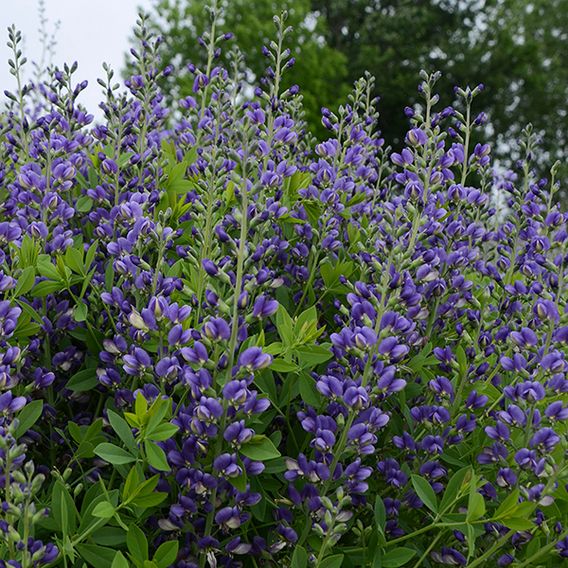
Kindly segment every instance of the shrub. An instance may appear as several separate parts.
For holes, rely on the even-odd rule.
[[[521,143],[524,159],[511,171],[494,172],[489,146],[475,140],[485,115],[473,113],[473,102],[483,87],[456,89],[456,107],[437,110],[436,74],[421,75],[422,106],[406,110],[410,125],[403,150],[393,153],[379,136],[372,77],[361,78],[344,108],[321,113],[330,137],[317,144],[305,130],[298,87],[281,89],[282,73],[294,63],[286,46],[285,15],[275,19],[277,40],[264,50],[270,65],[261,85],[248,98],[239,51],[233,50],[229,69],[215,66],[220,47],[231,36],[218,32],[218,15],[214,9],[211,30],[202,37],[208,56],[207,68],[187,67],[194,77],[194,95],[181,100],[169,117],[155,82],[160,77],[159,43],[139,20],[133,73],[122,93],[106,67],[104,121],[97,125],[76,100],[86,83],[74,83],[75,65],[54,70],[45,85],[22,84],[19,35],[11,29],[12,69],[19,83],[2,118],[0,328],[2,345],[0,466],[2,494],[0,566],[180,567],[211,566],[373,567],[422,566],[557,566],[568,554],[566,465],[567,217],[551,204],[557,181],[535,179],[530,166],[537,150],[530,126]]]

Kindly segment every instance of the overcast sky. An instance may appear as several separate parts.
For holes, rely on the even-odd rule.
[[[100,88],[96,82],[97,77],[103,77],[102,62],[108,62],[118,73],[123,65],[124,54],[128,49],[128,39],[135,23],[138,7],[150,8],[153,0],[45,0],[46,12],[51,30],[58,19],[60,22],[54,63],[60,65],[65,62],[71,63],[77,61],[79,66],[76,76],[78,80],[88,79],[89,87],[82,94],[80,100],[93,114],[98,115],[97,105],[101,97]],[[23,33],[25,45],[24,51],[29,60],[38,60],[41,56],[41,45],[38,32],[39,23],[38,0],[0,0],[0,93],[14,88],[14,78],[10,75],[7,61],[10,55],[6,45],[7,35],[6,28],[13,23]],[[26,64],[28,74],[32,72],[31,64]]]

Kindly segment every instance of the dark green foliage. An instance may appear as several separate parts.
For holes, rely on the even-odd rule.
[[[386,139],[399,143],[405,131],[406,119],[401,109],[417,100],[416,77],[420,69],[441,70],[443,75],[438,92],[447,94],[443,103],[451,104],[452,86],[485,83],[483,106],[488,113],[496,155],[511,155],[511,146],[500,142],[517,138],[523,126],[530,122],[542,136],[547,162],[563,158],[568,150],[568,68],[565,64],[568,54],[568,0],[237,0],[232,0],[227,6],[223,30],[233,32],[252,72],[257,78],[263,75],[267,62],[261,53],[261,46],[270,40],[273,14],[284,9],[290,11],[289,24],[294,27],[292,51],[298,62],[287,75],[287,84],[300,83],[304,99],[307,119],[314,133],[321,136],[320,105],[336,108],[353,82],[367,70],[377,78],[376,90],[380,97],[381,126]],[[203,57],[203,51],[197,48],[197,37],[208,25],[203,0],[158,0],[152,18],[153,26],[163,34],[167,45],[163,53],[164,63],[184,64]],[[174,72],[168,79],[172,87],[165,92],[188,95],[191,91],[191,78]]]

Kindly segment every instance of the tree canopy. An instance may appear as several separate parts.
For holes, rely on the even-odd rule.
[[[408,124],[403,109],[417,100],[418,70],[439,70],[444,74],[438,88],[443,102],[452,103],[453,87],[484,83],[486,88],[480,104],[487,112],[497,154],[511,154],[511,147],[498,142],[515,137],[529,121],[541,135],[545,158],[548,162],[565,157],[568,150],[568,39],[568,0],[232,0],[225,5],[223,30],[233,32],[246,58],[248,68],[255,77],[261,77],[267,65],[261,48],[273,39],[272,16],[282,10],[288,10],[290,25],[294,27],[291,46],[297,64],[287,75],[288,84],[298,83],[303,94],[307,120],[316,135],[321,133],[320,106],[336,108],[357,78],[367,70],[375,76],[377,93],[380,97],[381,125],[387,140],[400,140]],[[163,63],[182,65],[205,56],[197,46],[199,35],[207,27],[207,14],[203,0],[158,0],[150,17],[151,25],[164,36]],[[191,91],[191,79],[182,73],[171,73],[167,93],[184,95]]]

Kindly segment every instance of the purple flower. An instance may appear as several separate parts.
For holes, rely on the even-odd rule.
[[[4,414],[13,414],[17,412],[23,408],[26,404],[26,398],[21,396],[19,397],[14,397],[11,391],[7,391],[0,395],[0,412]]]
[[[124,363],[123,368],[126,373],[130,375],[135,375],[142,374],[146,368],[150,368],[152,366],[152,362],[147,352],[139,347],[135,347],[130,355],[125,355],[123,358]]]
[[[560,437],[553,429],[549,428],[542,428],[536,432],[533,436],[530,441],[530,446],[535,447],[543,453],[547,453],[551,452],[554,448],[560,441]]]
[[[545,416],[553,421],[559,421],[568,420],[568,407],[564,406],[563,401],[555,401],[548,406],[545,411]]]
[[[230,337],[230,328],[224,319],[220,318],[213,318],[204,324],[204,332],[206,336],[210,339],[218,341],[223,340],[227,341]]]
[[[246,515],[243,519],[243,516],[237,507],[225,507],[218,512],[215,516],[215,522],[226,530],[238,528],[246,518]]]
[[[177,324],[172,328],[168,334],[168,342],[170,346],[176,346],[187,343],[190,339],[191,334],[189,330],[184,330],[181,324]]]
[[[418,128],[414,128],[409,131],[406,136],[406,142],[414,146],[419,146],[424,145],[428,141],[428,137],[426,133],[422,129]]]
[[[238,360],[240,368],[244,368],[250,371],[254,371],[268,367],[272,361],[272,356],[262,352],[262,349],[258,347],[251,347],[242,352]]]
[[[375,332],[371,328],[367,327],[362,327],[355,332],[353,336],[353,340],[355,344],[359,349],[368,350],[376,344],[377,340],[377,336]]]
[[[218,471],[222,475],[228,478],[232,478],[237,477],[242,474],[242,470],[240,466],[237,465],[237,456],[234,454],[230,454],[226,453],[221,455],[214,460],[213,465],[214,469]]]
[[[277,301],[261,294],[257,299],[254,304],[253,311],[253,316],[257,318],[265,318],[270,316],[274,314],[278,309],[279,305]]]
[[[5,300],[0,302],[0,336],[7,338],[11,337],[16,328],[19,317],[22,311],[20,307],[10,307],[10,301]]]
[[[208,361],[209,357],[206,347],[199,341],[195,341],[192,348],[186,347],[180,349],[180,353],[183,358],[187,361],[193,363],[204,365]]]
[[[195,408],[194,413],[197,418],[205,422],[213,422],[221,418],[223,412],[223,408],[220,402],[215,397],[200,397],[199,404]]]
[[[203,268],[207,274],[211,276],[215,276],[218,274],[219,270],[216,264],[209,259],[203,259],[202,264]]]
[[[568,535],[556,543],[555,547],[559,554],[562,558],[568,558]]]
[[[241,445],[246,443],[250,441],[254,435],[254,430],[249,428],[245,427],[245,423],[244,419],[229,425],[226,429],[223,435],[224,439],[236,447],[240,447]]]
[[[434,561],[444,565],[461,566],[466,566],[467,562],[466,557],[457,550],[453,548],[447,547],[442,547],[441,551],[434,551],[431,555]]]
[[[369,399],[367,391],[362,387],[357,387],[353,386],[348,388],[345,392],[344,397],[345,404],[349,407],[356,409],[361,409],[366,407]]]
[[[534,331],[527,327],[523,327],[520,332],[511,332],[510,336],[514,343],[521,347],[534,346],[538,343],[538,339]]]

